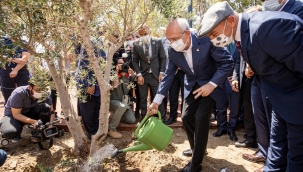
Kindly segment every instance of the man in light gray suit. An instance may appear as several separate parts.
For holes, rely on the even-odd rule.
[[[133,52],[133,63],[134,69],[137,74],[137,82],[139,86],[139,90],[141,102],[140,107],[141,105],[141,114],[143,118],[146,114],[147,110],[147,104],[148,86],[151,91],[151,97],[156,95],[159,83],[162,79],[165,70],[166,62],[166,57],[163,45],[161,39],[157,39],[150,36],[150,31],[148,26],[142,26],[139,30],[140,39],[134,43]],[[162,120],[165,121],[165,112],[163,103],[159,106],[159,110],[162,116]]]

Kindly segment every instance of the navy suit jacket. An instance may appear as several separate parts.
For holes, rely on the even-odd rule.
[[[169,55],[169,60],[168,65],[163,78],[159,85],[157,94],[166,95],[168,92],[175,75],[175,73],[178,67],[182,69],[185,73],[184,86],[184,99],[189,95],[196,83],[200,86],[202,86],[210,81],[211,81],[218,85],[218,86],[210,95],[217,103],[222,105],[227,102],[229,96],[231,91],[231,86],[227,79],[233,67],[233,62],[232,57],[228,51],[224,48],[218,48],[214,46],[210,41],[208,37],[197,38],[194,34],[191,34],[192,42],[192,54],[193,66],[194,74],[191,70],[184,56],[184,52],[177,52],[170,47],[168,51]]]
[[[289,0],[285,6],[283,7],[282,12],[285,12],[297,15],[298,16],[302,19],[303,19],[303,1],[301,0]]]
[[[298,16],[287,13],[275,12],[258,12],[260,13],[242,14],[241,29],[241,42],[244,55],[245,61],[248,62],[255,73],[259,77],[262,84],[262,88],[265,90],[275,112],[279,114],[284,120],[292,124],[299,125],[303,125],[303,108],[302,104],[303,100],[303,21]]]

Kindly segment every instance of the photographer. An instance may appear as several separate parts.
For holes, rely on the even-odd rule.
[[[22,86],[15,89],[12,93],[7,102],[5,106],[4,116],[1,121],[1,132],[4,137],[11,140],[13,142],[17,142],[21,140],[21,136],[22,129],[24,124],[32,124],[36,126],[40,119],[44,124],[47,122],[52,122],[54,118],[54,112],[52,106],[52,100],[48,97],[43,101],[41,101],[43,94],[44,90],[31,83],[27,86]]]
[[[109,130],[108,135],[113,138],[121,138],[122,136],[123,135],[118,132],[117,133],[116,127],[119,125],[121,118],[127,123],[135,123],[136,121],[135,117],[131,109],[130,110],[128,104],[123,102],[123,99],[127,97],[129,91],[128,86],[131,79],[129,79],[129,75],[130,75],[134,76],[134,72],[133,70],[129,68],[128,63],[124,63],[123,59],[121,59],[121,58],[117,60],[116,69],[116,75],[119,76],[117,80],[111,82],[112,86],[113,86],[113,90],[111,90],[110,101],[110,111],[114,112],[109,125]]]

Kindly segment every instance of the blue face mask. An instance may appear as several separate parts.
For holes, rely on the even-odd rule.
[[[281,9],[284,4],[283,5],[284,0],[283,0],[281,4],[280,5],[279,0],[267,0],[263,2],[262,3],[262,4],[264,11],[277,11]]]

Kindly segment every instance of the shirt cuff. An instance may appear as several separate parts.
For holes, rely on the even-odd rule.
[[[164,74],[164,72],[160,72],[160,74]]]
[[[208,82],[216,88],[217,86],[218,85],[211,81]]]
[[[136,75],[137,77],[142,75],[143,74],[139,73]]]
[[[161,104],[163,99],[164,99],[165,96],[160,94],[156,94],[155,98],[154,98],[153,102],[158,104],[159,106]]]

